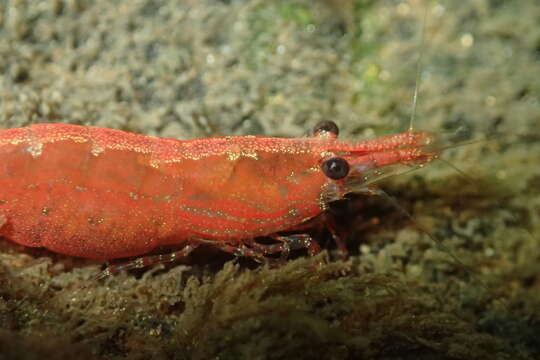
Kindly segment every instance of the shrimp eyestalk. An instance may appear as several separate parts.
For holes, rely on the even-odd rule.
[[[24,246],[44,247],[54,252],[78,257],[108,259],[146,255],[159,246],[175,246],[182,250],[174,254],[129,263],[115,270],[143,266],[153,262],[171,261],[186,255],[201,243],[210,244],[237,255],[249,256],[262,261],[270,254],[282,253],[284,258],[291,249],[307,247],[312,254],[318,251],[317,244],[302,232],[306,225],[326,211],[330,202],[342,198],[348,193],[362,191],[380,179],[398,172],[404,167],[419,167],[429,162],[438,155],[431,147],[432,139],[427,133],[411,131],[375,139],[350,142],[338,140],[336,124],[325,123],[315,129],[313,136],[302,138],[281,138],[246,136],[209,138],[184,141],[140,135],[109,129],[57,124],[42,124],[0,131],[0,235]],[[272,237],[278,244],[262,245],[253,240],[259,237]],[[299,235],[282,236],[278,233],[299,231]]]

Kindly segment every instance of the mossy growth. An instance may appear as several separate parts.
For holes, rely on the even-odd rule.
[[[322,255],[312,258],[300,258],[278,269],[261,268],[251,271],[228,262],[215,274],[180,265],[167,271],[151,271],[138,278],[130,274],[120,274],[100,282],[93,281],[86,266],[45,278],[50,262],[23,268],[24,275],[3,267],[1,285],[3,290],[0,315],[5,329],[1,335],[4,353],[13,355],[48,353],[58,357],[82,353],[91,356],[110,358],[118,357],[200,359],[215,358],[236,359],[297,357],[306,359],[318,357],[341,359],[352,358],[489,358],[495,354],[510,356],[515,349],[511,339],[493,335],[480,329],[473,314],[480,309],[467,309],[467,302],[478,304],[480,291],[472,291],[471,285],[459,284],[461,297],[455,296],[453,286],[420,283],[405,280],[393,275],[365,273],[355,261],[329,261]],[[494,303],[489,318],[484,320],[484,327],[494,326],[497,321],[508,326],[508,303],[496,304],[485,292],[482,297],[485,303]],[[463,299],[468,292],[475,299]],[[16,342],[11,340],[15,331],[18,335]]]

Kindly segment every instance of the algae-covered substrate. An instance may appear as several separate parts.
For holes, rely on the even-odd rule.
[[[441,137],[447,145],[474,142],[443,151],[442,157],[460,170],[438,161],[408,174],[387,179],[379,185],[416,219],[412,222],[383,198],[360,198],[362,217],[348,218],[350,256],[340,262],[331,251],[312,258],[301,255],[275,270],[215,254],[195,254],[190,261],[173,266],[120,274],[98,281],[92,279],[101,265],[37,250],[28,251],[0,239],[0,359],[63,358],[249,359],[284,358],[486,359],[531,359],[540,357],[540,222],[540,149],[538,130],[540,123],[540,6],[536,0],[454,2],[450,1],[256,0],[156,0],[126,1],[55,0],[51,1],[0,1],[0,129],[45,122],[103,126],[154,135],[179,138],[255,134],[295,137],[305,134],[320,120],[332,119],[340,125],[343,137],[358,138],[387,135],[407,129],[418,56],[424,7],[428,8],[420,94],[415,126]]]

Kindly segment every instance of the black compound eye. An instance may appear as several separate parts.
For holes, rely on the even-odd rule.
[[[329,178],[336,180],[342,179],[348,175],[350,167],[348,163],[345,159],[338,157],[334,157],[324,161],[321,165],[321,168],[324,174]]]
[[[322,132],[328,132],[333,134],[337,137],[339,133],[339,129],[337,125],[332,121],[321,121],[314,127],[313,134],[316,135],[320,134]]]

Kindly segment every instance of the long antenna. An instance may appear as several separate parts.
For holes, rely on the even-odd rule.
[[[412,102],[411,109],[411,114],[409,126],[409,131],[413,131],[413,126],[414,120],[416,116],[417,106],[417,101],[420,85],[420,81],[422,69],[422,62],[424,51],[425,37],[425,33],[427,18],[428,6],[426,3],[424,10],[421,32],[420,49],[418,58],[416,66],[416,72],[415,85]]]
[[[368,193],[375,195],[380,196],[390,203],[397,210],[408,219],[412,222],[414,226],[424,234],[430,238],[430,240],[444,252],[448,254],[461,268],[465,270],[469,273],[474,274],[473,268],[466,264],[445,245],[442,240],[434,235],[426,228],[417,222],[413,216],[405,208],[400,205],[396,199],[388,194],[383,190],[377,187],[369,187]]]

